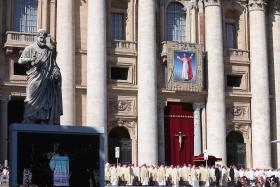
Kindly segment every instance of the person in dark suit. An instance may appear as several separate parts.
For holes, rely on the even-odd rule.
[[[230,178],[230,186],[233,186],[234,184],[234,174],[235,176],[234,171],[234,166],[230,166],[229,174]]]
[[[215,171],[216,183],[215,181],[216,186],[220,186],[221,172],[220,167],[221,166],[217,165],[215,167]]]

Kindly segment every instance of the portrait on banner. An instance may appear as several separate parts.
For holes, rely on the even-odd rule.
[[[174,51],[173,59],[173,63],[174,77],[175,81],[182,81],[195,82],[196,78],[196,56],[195,52],[187,51],[183,51],[179,50],[181,51]]]

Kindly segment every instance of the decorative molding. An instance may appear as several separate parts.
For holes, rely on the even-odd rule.
[[[251,142],[250,141],[251,130],[250,125],[238,124],[230,124],[232,125],[227,125],[226,132],[227,130],[227,134],[228,134],[233,131],[238,131],[242,133],[244,140],[245,143]]]
[[[118,119],[112,122],[113,126],[125,127],[130,128],[135,128],[136,126],[136,121],[134,120],[130,121],[122,119]]]
[[[136,139],[137,135],[137,124],[136,119],[131,120],[121,119],[117,119],[115,120],[110,123],[109,124],[108,128],[107,129],[108,134],[113,128],[118,127],[122,127],[126,128],[129,132],[131,137],[131,139]]]
[[[265,7],[267,4],[266,0],[249,0],[248,4],[249,10],[250,11],[254,11],[258,10],[263,11],[265,10]]]
[[[204,0],[204,3],[205,7],[210,6],[221,6],[221,0]]]

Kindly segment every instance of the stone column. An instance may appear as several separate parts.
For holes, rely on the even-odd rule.
[[[265,0],[249,0],[250,43],[251,77],[251,89],[252,97],[251,104],[252,126],[252,146],[253,168],[271,168],[271,155],[270,132],[270,113],[269,90],[268,61],[266,32],[265,11]]]
[[[271,13],[270,17],[272,28],[272,34],[270,43],[272,44],[272,48],[273,54],[272,53],[273,68],[274,74],[273,72],[274,78],[274,89],[274,95],[275,107],[273,111],[272,110],[273,115],[276,119],[277,120],[273,120],[276,122],[274,130],[276,131],[274,137],[279,140],[280,138],[280,39],[279,41],[280,35],[280,3],[276,1],[273,1],[275,2],[271,4]],[[275,160],[277,160],[277,166],[274,167],[280,168],[280,145],[278,142],[277,147],[277,151]]]
[[[197,41],[197,7],[196,3],[193,3],[190,8],[191,16],[191,43],[196,43]]]
[[[148,164],[158,164],[158,146],[157,123],[157,88],[156,53],[156,31],[155,14],[156,16],[155,7],[155,0],[139,0],[138,3],[138,57],[137,61],[138,65],[138,158],[139,164],[147,163]]]
[[[107,78],[106,63],[106,1],[102,0],[96,0],[92,1],[88,1],[88,23],[87,46],[87,126],[102,127],[106,128],[107,121],[107,83],[106,76]],[[105,128],[104,132],[108,132]]]
[[[197,4],[198,6],[198,32],[199,30],[198,40],[197,40],[199,43],[203,48],[204,50],[205,40],[205,19],[204,8],[203,1],[205,0],[199,0]]]
[[[61,118],[61,125],[74,125],[76,121],[75,120],[76,113],[75,112],[75,52],[75,35],[74,12],[73,10],[74,6],[74,0],[58,0],[57,3],[57,62],[60,68],[62,76],[62,88],[63,110],[63,115]]]
[[[164,164],[165,162],[165,136],[164,115],[164,111],[166,104],[166,102],[161,100],[158,100],[158,104],[157,102],[158,108],[158,141],[158,146],[159,144],[158,150],[158,154],[159,164]]]
[[[194,117],[194,156],[200,155],[202,152],[202,144],[201,121],[201,114],[200,112],[204,105],[203,103],[193,103]]]
[[[48,24],[49,18],[48,20],[49,7],[48,9],[49,5],[49,0],[41,0],[42,2],[41,1],[42,5],[42,14],[41,12],[42,20],[42,28],[48,31],[49,31]]]
[[[205,37],[207,55],[208,59],[208,85],[207,112],[207,149],[209,154],[217,156],[222,158],[222,163],[227,163],[226,158],[226,132],[225,97],[224,69],[223,52],[223,42],[222,23],[221,0],[205,0],[205,21],[206,39]]]
[[[0,163],[2,163],[3,164],[5,160],[8,160],[8,121],[7,117],[8,113],[8,103],[10,99],[10,97],[8,96],[0,96],[1,108],[0,114],[1,118],[0,117],[1,122],[0,129]]]
[[[201,116],[201,124],[202,140],[202,151],[204,152],[205,149],[206,151],[207,147],[207,133],[206,118],[206,112],[205,103],[203,109],[202,107]]]

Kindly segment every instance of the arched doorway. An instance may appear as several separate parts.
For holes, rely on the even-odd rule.
[[[109,134],[108,145],[108,157],[109,163],[117,163],[117,161],[115,157],[115,147],[120,147],[120,157],[118,161],[120,163],[131,163],[132,160],[131,141],[129,133],[127,129],[123,127],[116,127],[112,129]]]
[[[244,139],[242,133],[238,131],[233,131],[228,134],[226,139],[227,147],[227,164],[230,165],[234,165],[239,168],[245,168],[246,162],[245,164],[246,152],[246,144],[244,143]]]

